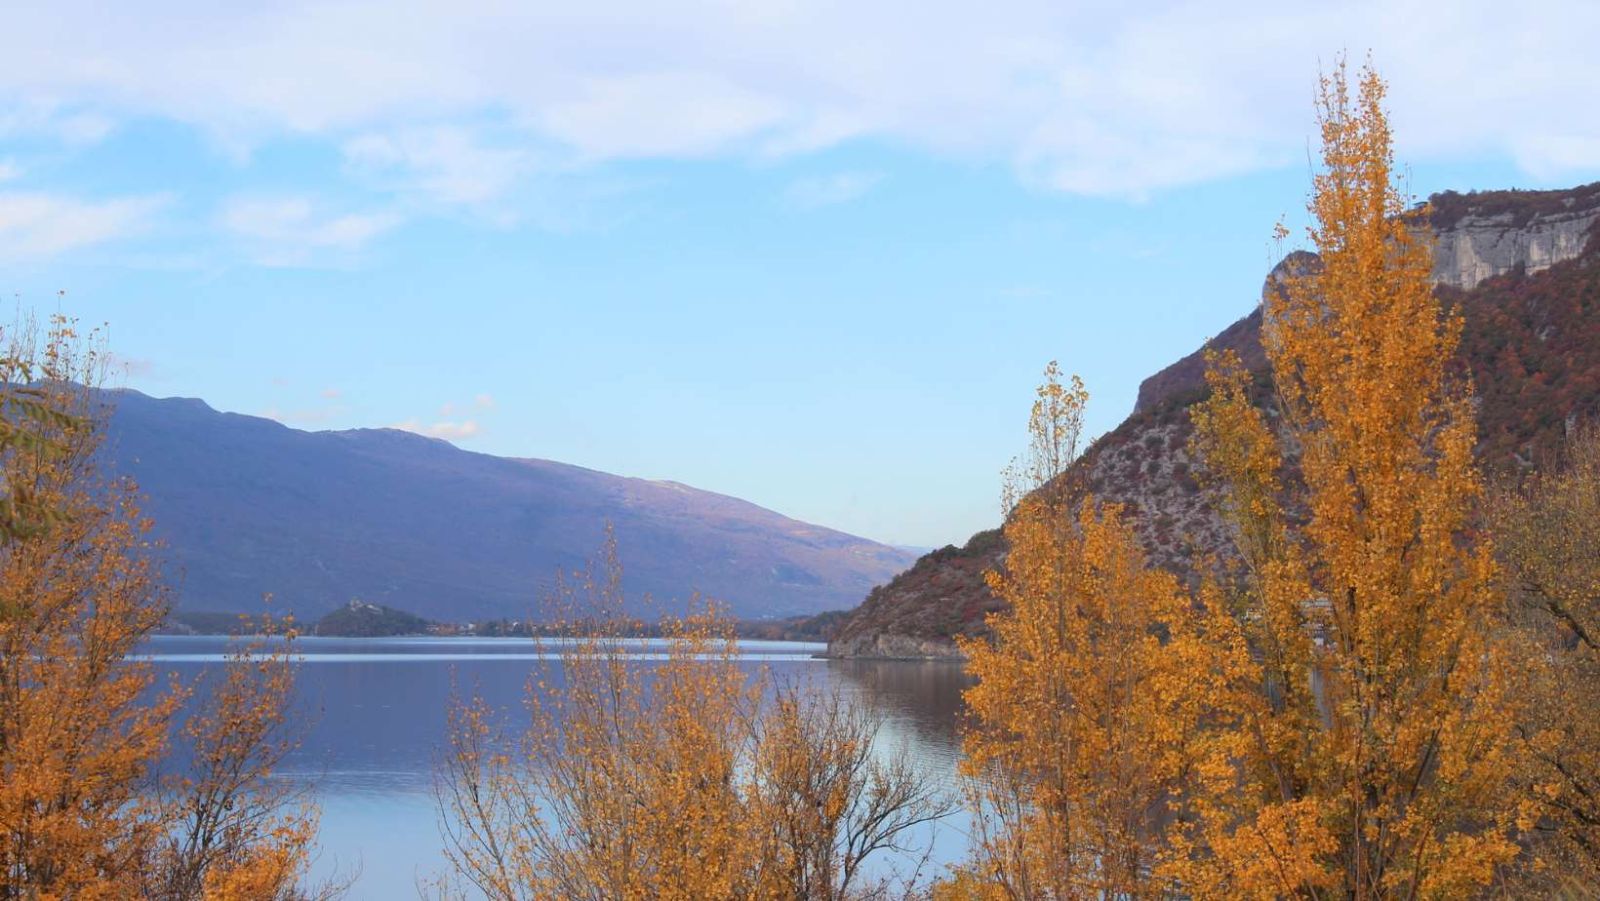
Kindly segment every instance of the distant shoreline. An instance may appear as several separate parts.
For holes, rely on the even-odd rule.
[[[315,637],[368,638],[401,637],[468,638],[552,638],[580,636],[592,630],[582,625],[545,623],[504,619],[456,623],[430,621],[401,610],[359,601],[353,601],[312,622],[292,621],[298,635]],[[262,630],[262,617],[222,611],[173,610],[155,634],[183,636],[256,637],[282,633],[281,629]],[[831,627],[843,612],[833,612],[775,620],[736,620],[733,624],[735,637],[742,639],[803,642],[825,644],[831,639]],[[664,636],[658,624],[636,621],[623,625],[617,632],[629,638],[659,638]]]

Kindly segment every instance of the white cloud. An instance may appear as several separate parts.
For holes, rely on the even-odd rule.
[[[493,397],[487,393],[478,393],[469,403],[446,402],[438,409],[436,421],[427,423],[415,418],[395,424],[393,428],[451,441],[460,441],[470,439],[482,433],[484,429],[479,419],[471,415],[474,410],[479,415],[486,414],[496,406]]]
[[[316,400],[307,400],[300,390],[291,393],[302,396],[291,399],[286,406],[275,404],[262,411],[260,415],[294,427],[324,427],[345,421],[351,410],[342,400],[342,392],[335,388],[328,387],[316,392]],[[274,387],[284,388],[293,386],[292,380],[280,377],[270,379]]]
[[[585,155],[597,158],[692,157],[709,155],[777,126],[787,114],[783,99],[741,86],[711,72],[648,71],[584,78],[582,86],[570,96],[560,98],[542,108],[537,116],[551,135]]]
[[[371,240],[400,224],[399,214],[386,211],[351,213],[331,213],[307,197],[236,197],[225,204],[220,219],[222,226],[251,246],[254,260],[265,265],[298,265],[317,262],[325,254],[348,255],[360,250]]]
[[[52,124],[51,130],[58,139],[69,145],[86,145],[98,143],[106,138],[115,128],[115,121],[108,115],[97,113],[75,113],[57,118]]]
[[[13,138],[22,137],[44,137],[68,146],[79,147],[95,144],[106,138],[115,128],[115,119],[107,112],[67,107],[50,96],[34,96],[0,105],[0,135]]]
[[[492,410],[495,405],[493,397],[486,393],[479,393],[473,397],[470,403],[446,402],[440,406],[437,415],[441,420],[448,420],[436,424],[433,428],[469,428],[475,433],[478,428],[478,423],[470,421],[456,425],[448,421],[455,419],[458,415],[473,410],[484,412]],[[416,423],[415,419],[407,422]]]
[[[479,205],[501,198],[532,165],[532,155],[527,149],[485,146],[473,132],[461,126],[436,126],[424,128],[406,128],[390,133],[368,133],[346,141],[341,149],[348,165],[357,173],[444,205]]]
[[[850,202],[864,195],[882,180],[881,174],[865,172],[846,172],[826,176],[800,179],[790,184],[784,193],[784,200],[789,206],[799,209],[808,210]]]
[[[123,238],[141,232],[148,226],[153,215],[168,203],[165,196],[130,197],[105,200],[84,200],[40,192],[0,192],[0,258],[15,260],[42,258]]]
[[[153,375],[156,370],[155,362],[146,358],[129,357],[109,351],[104,356],[104,362],[108,370],[112,375],[123,378],[147,378]]]
[[[412,419],[391,426],[394,428],[430,437],[443,439],[449,441],[458,441],[473,438],[483,431],[476,420],[451,421],[441,421],[430,424],[424,424],[418,420]]]
[[[346,149],[353,165],[444,203],[479,203],[506,190],[535,148],[552,147],[581,160],[728,156],[751,159],[813,151],[856,137],[1012,166],[1033,183],[1063,191],[1128,197],[1305,158],[1314,70],[1344,49],[1371,51],[1394,87],[1392,98],[1403,158],[1496,154],[1544,177],[1593,171],[1600,112],[1591,95],[1600,73],[1592,36],[1600,32],[1600,5],[1588,0],[1545,0],[1511,15],[1491,0],[1354,0],[1104,3],[1013,0],[983,5],[888,0],[867,5],[836,0],[735,4],[719,0],[598,0],[583,4],[503,4],[493,0],[348,0],[247,5],[168,0],[109,7],[94,0],[63,0],[13,11],[0,38],[0,96],[36,98],[63,134],[104,135],[110,113],[176,118],[237,142],[286,133],[321,136]]]

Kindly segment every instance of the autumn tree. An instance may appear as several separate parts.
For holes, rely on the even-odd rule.
[[[299,734],[291,724],[296,632],[292,616],[277,620],[264,616],[253,627],[265,636],[229,651],[226,662],[177,730],[186,766],[162,779],[156,786],[160,815],[167,827],[146,871],[146,896],[165,899],[249,899],[253,901],[295,901],[332,898],[343,894],[349,883],[336,878],[309,885],[308,872],[319,812],[302,790],[271,778],[283,759],[296,746]]]
[[[889,897],[898,875],[900,886],[915,885],[917,874],[869,874],[869,862],[888,853],[910,854],[916,851],[917,829],[936,822],[951,812],[950,801],[926,774],[917,769],[904,749],[892,752],[878,745],[879,722],[835,690],[801,685],[781,687],[758,718],[747,793],[759,864],[756,897],[837,901],[865,897]]]
[[[624,600],[614,538],[608,540],[599,565],[560,583],[546,608],[565,612],[571,637],[545,646],[547,664],[528,686],[529,727],[508,732],[485,702],[473,700],[456,707],[437,794],[448,859],[457,880],[443,880],[441,895],[460,894],[462,880],[492,899],[799,899],[856,897],[867,855],[898,849],[910,830],[938,813],[920,772],[873,756],[871,724],[843,705],[785,689],[764,705],[761,680],[743,669],[730,622],[712,609],[662,622],[664,660],[645,659]]]
[[[1046,365],[1043,382],[1035,389],[1035,399],[1029,414],[1028,449],[1022,456],[1014,458],[1002,473],[1002,512],[1008,516],[1028,497],[1059,510],[1072,487],[1064,476],[1079,454],[1082,440],[1083,418],[1089,397],[1082,379],[1074,374],[1063,383],[1059,362],[1052,360]]]
[[[1227,691],[1217,692],[1216,739],[1186,815],[1185,857],[1170,870],[1195,897],[1461,897],[1483,889],[1518,852],[1511,835],[1514,810],[1503,790],[1512,766],[1510,737],[1514,698],[1507,689],[1505,651],[1492,638],[1497,601],[1492,546],[1471,519],[1482,488],[1473,458],[1475,423],[1469,388],[1451,367],[1462,323],[1439,306],[1430,285],[1431,250],[1424,223],[1395,187],[1383,83],[1369,65],[1353,98],[1342,62],[1323,82],[1317,99],[1323,158],[1309,206],[1319,266],[1267,295],[1263,334],[1276,394],[1264,413],[1252,379],[1231,355],[1212,358],[1211,397],[1195,411],[1196,446],[1220,486],[1237,539],[1238,566],[1221,568],[1206,591],[1207,609],[1231,611],[1236,631],[1212,636],[1221,650],[1248,648],[1247,657],[1229,654]]]
[[[170,843],[190,825],[175,813],[190,790],[212,784],[204,777],[175,792],[161,790],[152,780],[187,692],[181,685],[159,686],[151,666],[133,656],[137,646],[163,619],[169,609],[166,590],[157,570],[154,546],[132,482],[103,475],[97,455],[105,421],[94,390],[105,358],[94,335],[78,336],[70,321],[57,317],[43,333],[26,321],[8,331],[0,366],[0,898],[78,897],[275,898],[288,896],[293,882],[278,878],[269,893],[259,877],[244,891],[228,891],[206,880],[234,867],[200,866],[187,888],[166,881]],[[215,740],[233,745],[217,759],[249,756],[254,726],[281,716],[282,680],[255,688],[246,665],[217,697],[230,716],[205,726],[237,731]],[[297,874],[309,840],[308,832],[284,855],[282,874]],[[259,769],[233,787],[236,801],[259,787]],[[258,849],[253,841],[239,841],[234,862],[244,864]]]
[[[0,877],[3,897],[115,895],[121,893],[161,835],[161,823],[141,788],[150,766],[165,748],[167,724],[181,697],[173,690],[153,704],[141,698],[155,678],[148,665],[127,662],[136,644],[166,615],[166,595],[149,556],[148,524],[138,514],[132,487],[122,482],[101,483],[96,477],[93,456],[97,439],[92,396],[83,385],[93,383],[99,362],[95,349],[78,341],[67,323],[57,320],[42,338],[30,326],[13,331],[0,365],[0,469],[4,525],[0,549]]]
[[[1527,810],[1536,864],[1521,874],[1532,889],[1545,890],[1568,881],[1600,891],[1600,432],[1591,426],[1570,435],[1564,460],[1554,468],[1532,475],[1524,484],[1498,489],[1489,505],[1518,637],[1526,644],[1521,666],[1528,703],[1517,727],[1520,763],[1516,778]]]
[[[531,725],[521,736],[502,736],[489,709],[478,699],[456,709],[440,794],[448,857],[456,872],[492,899],[552,898],[599,899],[730,897],[740,880],[747,839],[740,831],[741,801],[735,783],[740,731],[756,692],[738,666],[734,637],[714,618],[703,616],[665,622],[666,659],[648,667],[635,655],[613,539],[608,539],[602,564],[559,584],[548,606],[585,625],[573,639],[560,640],[526,695]]]
[[[1186,595],[1171,575],[1148,567],[1133,529],[1119,505],[1100,503],[1074,490],[1068,468],[1077,453],[1087,395],[1079,380],[1065,386],[1052,362],[1030,417],[1031,448],[1027,460],[1011,469],[1025,480],[1006,494],[1008,507],[1016,499],[1004,530],[1009,551],[1002,570],[988,574],[989,585],[1008,607],[988,619],[993,638],[966,639],[961,645],[977,683],[964,696],[973,718],[964,739],[963,771],[972,784],[974,858],[966,871],[940,889],[940,895],[1022,898],[1150,897],[1164,893],[1155,871],[1164,849],[1164,823],[1186,772],[1203,693],[1193,684],[1208,671]]]

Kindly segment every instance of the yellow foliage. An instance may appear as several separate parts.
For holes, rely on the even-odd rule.
[[[1564,879],[1600,891],[1600,432],[1589,426],[1571,437],[1562,465],[1532,478],[1521,489],[1497,491],[1490,506],[1497,539],[1506,566],[1505,579],[1519,638],[1524,644],[1522,689],[1531,701],[1517,731],[1523,765],[1518,772],[1526,831],[1535,837],[1539,865],[1524,876],[1543,886]]]
[[[932,887],[931,894],[932,901],[1011,901],[1012,897],[1004,886],[984,879],[972,871],[958,869],[948,878],[937,883]]]
[[[843,701],[784,689],[768,706],[761,703],[762,683],[744,673],[730,623],[714,610],[662,622],[665,660],[642,661],[628,629],[614,539],[608,539],[600,572],[584,572],[576,585],[561,585],[555,606],[580,612],[585,632],[552,648],[554,662],[527,692],[532,725],[515,738],[499,732],[492,711],[476,700],[457,708],[438,798],[447,854],[455,873],[492,899],[838,899],[863,883],[861,864],[872,852],[894,849],[907,830],[944,813],[922,776],[902,760],[884,762],[872,753],[873,726]]]
[[[1503,790],[1513,765],[1509,741],[1515,705],[1506,650],[1495,643],[1495,570],[1489,541],[1469,521],[1482,488],[1472,457],[1475,426],[1469,391],[1450,370],[1461,322],[1441,310],[1429,283],[1431,252],[1417,220],[1393,185],[1383,83],[1369,67],[1352,99],[1342,63],[1323,83],[1318,105],[1324,156],[1310,205],[1321,266],[1267,298],[1264,337],[1278,395],[1276,424],[1264,418],[1235,359],[1213,360],[1212,396],[1196,413],[1197,447],[1225,489],[1227,511],[1237,530],[1241,564],[1221,574],[1206,600],[1208,610],[1231,609],[1245,649],[1214,719],[1226,729],[1197,788],[1181,857],[1167,869],[1201,898],[1337,893],[1347,897],[1459,897],[1485,888],[1518,850],[1510,835],[1515,808]],[[1297,472],[1289,478],[1285,448],[1298,451]]]
[[[1064,385],[1058,361],[1052,361],[1046,365],[1043,381],[1037,389],[1029,420],[1029,451],[1023,459],[1014,459],[1003,474],[1002,507],[1007,516],[1029,493],[1066,491],[1062,477],[1078,454],[1081,438],[1083,413],[1088,401],[1088,393],[1080,378],[1073,374]]]
[[[179,735],[190,750],[188,771],[165,779],[160,796],[167,832],[147,879],[153,893],[166,898],[291,899],[340,895],[343,886],[333,883],[312,888],[302,887],[316,835],[319,811],[285,784],[269,780],[274,769],[295,744],[288,717],[294,682],[293,658],[296,635],[291,617],[280,621],[262,620],[261,632],[282,635],[276,645],[258,641],[230,652],[220,681],[182,725]]]
[[[892,755],[874,745],[879,724],[835,692],[799,687],[781,688],[756,720],[754,746],[746,789],[745,823],[754,839],[755,872],[746,897],[825,901],[886,896],[889,880],[866,878],[864,869],[872,855],[906,846],[910,829],[942,818],[950,808],[929,776],[915,768],[905,750]]]
[[[161,621],[166,603],[148,556],[147,524],[138,517],[131,485],[95,483],[92,458],[96,440],[90,394],[73,383],[95,368],[94,354],[84,355],[67,323],[56,321],[40,349],[31,333],[15,334],[0,367],[0,396],[11,437],[26,435],[30,440],[8,441],[0,458],[9,527],[0,548],[0,894],[7,897],[58,896],[117,896],[161,834],[160,824],[139,788],[154,759],[165,749],[167,721],[182,696],[175,690],[153,705],[139,699],[155,678],[149,666],[125,660],[138,641]]]
[[[1135,534],[1118,507],[1085,499],[1073,507],[1061,476],[1075,451],[1085,395],[1080,382],[1063,392],[1053,363],[1030,422],[1034,474],[1047,480],[1022,496],[1004,528],[1009,550],[1003,571],[989,573],[989,584],[1009,609],[989,617],[993,640],[973,639],[961,645],[977,684],[964,695],[973,719],[964,741],[963,770],[972,787],[974,857],[969,869],[938,888],[943,897],[1049,897],[1152,897],[1165,892],[1154,871],[1163,851],[1163,827],[1192,760],[1211,666],[1190,601],[1170,574],[1147,568]]]
[[[130,656],[167,613],[167,596],[156,571],[149,522],[140,515],[133,483],[102,478],[95,467],[101,419],[92,390],[104,359],[94,340],[76,336],[70,322],[57,317],[42,338],[27,321],[14,330],[0,364],[0,646],[0,898],[199,898],[204,880],[219,877],[211,859],[186,853],[197,847],[187,812],[212,808],[226,798],[258,812],[265,766],[234,767],[238,761],[257,760],[261,726],[278,724],[290,679],[284,657],[260,675],[243,659],[234,662],[218,700],[229,716],[205,724],[203,746],[219,752],[208,759],[209,775],[163,786],[152,784],[152,769],[167,749],[173,717],[189,691],[176,684],[159,691],[151,666]],[[277,872],[299,872],[310,837],[310,820],[289,819],[298,840],[277,833],[268,841]],[[233,830],[225,844],[235,852],[229,866],[257,852],[254,832]],[[280,882],[280,891],[232,897],[284,898],[293,884]],[[253,885],[260,887],[263,869],[256,865]],[[190,878],[173,878],[180,867]]]

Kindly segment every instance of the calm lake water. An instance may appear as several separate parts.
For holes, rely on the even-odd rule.
[[[451,694],[476,692],[511,716],[519,715],[530,673],[541,664],[527,639],[412,638],[350,639],[309,637],[298,641],[303,663],[298,669],[296,714],[304,724],[304,741],[283,766],[283,777],[310,786],[322,808],[318,874],[360,872],[351,897],[359,899],[415,898],[417,882],[444,869],[432,790],[434,765],[443,745]],[[839,689],[882,718],[881,744],[907,749],[933,779],[953,793],[958,744],[957,723],[965,677],[953,662],[814,660],[820,644],[742,641],[744,665],[753,671],[764,669],[774,682],[805,682]],[[190,679],[218,666],[229,641],[207,636],[157,636],[144,649],[159,669]],[[958,859],[967,845],[960,817],[953,817],[928,836],[935,866]],[[639,642],[639,667],[652,666],[660,644]]]

